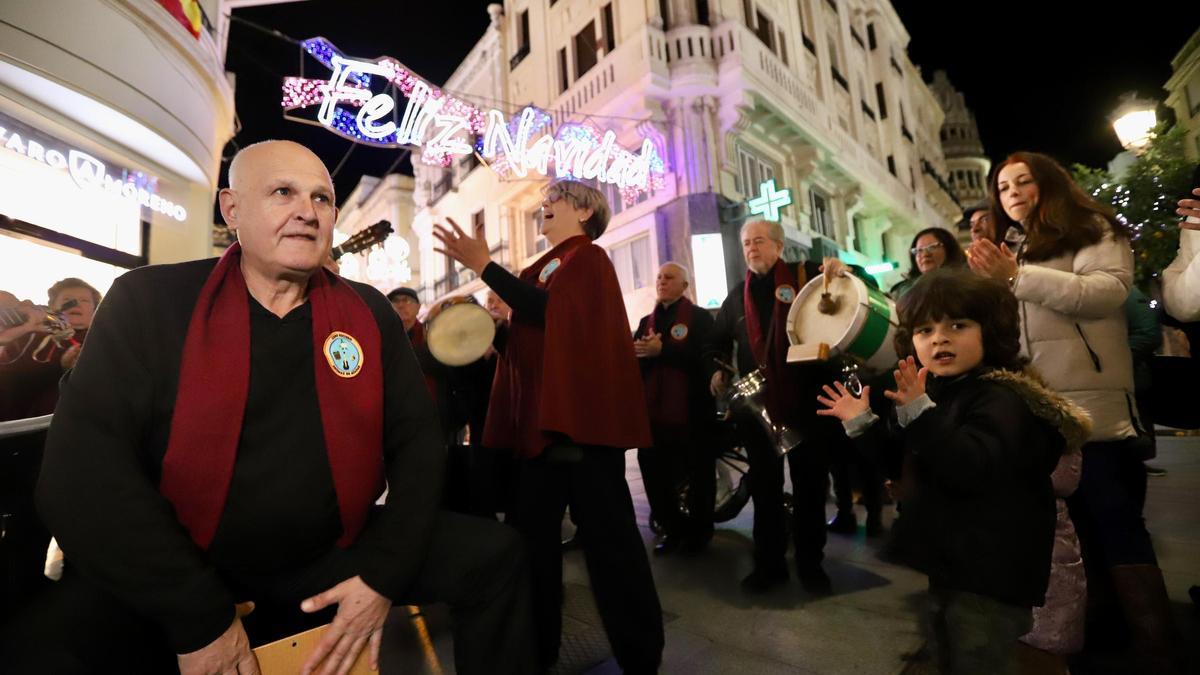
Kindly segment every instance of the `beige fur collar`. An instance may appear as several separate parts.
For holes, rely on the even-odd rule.
[[[1004,385],[1019,395],[1027,404],[1035,415],[1046,421],[1059,431],[1066,443],[1065,453],[1079,452],[1090,435],[1092,424],[1090,416],[1085,410],[1060,394],[1049,389],[1041,378],[1031,366],[1020,372],[997,369],[984,374],[983,378]]]

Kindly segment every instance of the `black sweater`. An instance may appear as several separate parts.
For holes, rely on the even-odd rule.
[[[978,371],[948,381],[929,378],[929,396],[937,404],[899,432],[903,443],[891,442],[887,425],[878,422],[855,440],[860,449],[876,456],[903,451],[912,452],[915,494],[905,496],[904,510],[894,533],[901,557],[929,576],[931,589],[975,592],[1016,606],[1031,607],[1043,604],[1048,582],[1057,509],[1050,478],[1065,445],[1061,434],[1041,418],[1037,417],[1019,394],[1002,384],[981,378]],[[893,465],[896,458],[880,457]]]
[[[332,547],[341,530],[322,436],[313,375],[311,322],[306,305],[279,319],[259,308],[252,309],[251,386],[233,479],[216,538],[207,553],[196,546],[175,517],[171,504],[157,491],[178,385],[181,356],[193,307],[216,259],[136,269],[118,279],[99,308],[83,354],[64,387],[48,438],[37,495],[38,508],[64,550],[68,567],[161,626],[177,654],[198,649],[219,636],[233,621],[236,589],[253,588],[252,578],[295,571]],[[405,594],[425,558],[440,495],[445,458],[436,413],[398,316],[380,293],[367,285],[349,282],[369,307],[379,326],[384,374],[384,458],[390,497],[349,549],[352,570],[376,591],[395,599]],[[272,527],[290,530],[270,534]]]
[[[674,368],[684,371],[688,378],[689,411],[690,425],[694,431],[704,430],[715,421],[715,406],[709,390],[709,380],[711,376],[702,357],[703,350],[707,345],[714,320],[708,310],[698,306],[693,306],[686,339],[680,341],[672,338],[671,331],[676,322],[681,302],[677,301],[666,307],[656,301],[653,312],[656,332],[661,335],[662,351],[658,357],[639,358],[639,365],[645,382],[657,368]],[[633,336],[635,340],[648,336],[650,315],[642,318]]]

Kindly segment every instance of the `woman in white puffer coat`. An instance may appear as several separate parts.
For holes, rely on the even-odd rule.
[[[973,245],[968,258],[974,271],[1008,282],[1021,305],[1023,348],[1048,385],[1087,411],[1093,420],[1092,432],[1082,451],[1083,463],[1078,489],[1068,499],[1070,517],[1076,525],[1091,588],[1111,583],[1131,630],[1140,659],[1157,673],[1177,672],[1171,641],[1174,634],[1165,587],[1142,515],[1146,491],[1146,474],[1136,439],[1138,429],[1133,402],[1133,374],[1124,307],[1133,278],[1133,257],[1126,228],[1110,209],[1089,198],[1054,159],[1038,153],[1020,152],[1010,156],[994,170],[990,181],[992,217],[999,233],[1013,227],[1026,235],[1015,251],[982,241]]]

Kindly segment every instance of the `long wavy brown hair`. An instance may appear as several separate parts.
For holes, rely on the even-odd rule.
[[[1024,258],[1031,261],[1039,261],[1078,251],[1101,240],[1109,227],[1117,238],[1129,239],[1128,228],[1118,219],[1112,209],[1095,201],[1077,185],[1066,170],[1053,158],[1041,153],[1022,151],[1010,155],[994,169],[989,179],[989,196],[991,217],[1000,238],[1012,226],[1023,227],[1027,236]],[[1001,205],[998,184],[999,173],[1005,166],[1023,162],[1028,168],[1038,188],[1038,200],[1023,225],[1011,219]]]

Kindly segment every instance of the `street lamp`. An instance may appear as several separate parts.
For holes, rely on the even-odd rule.
[[[1122,97],[1122,101],[1109,117],[1115,132],[1125,150],[1138,153],[1152,140],[1152,131],[1157,122],[1156,113],[1157,102],[1150,99],[1141,99],[1131,92]]]

